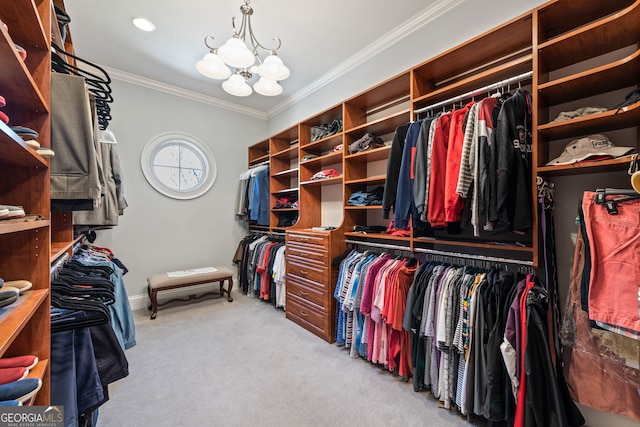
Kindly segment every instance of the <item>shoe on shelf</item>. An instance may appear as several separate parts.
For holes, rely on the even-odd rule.
[[[0,291],[0,308],[7,306],[15,302],[18,298],[19,293],[17,293],[14,291]]]
[[[25,216],[25,212],[22,206],[6,205],[0,205],[0,209],[8,209],[9,212],[5,219],[10,219],[23,217]]]
[[[0,219],[3,219],[8,217],[9,215],[9,209],[7,208],[0,207]]]
[[[49,148],[44,147],[40,147],[36,152],[42,156],[43,157],[47,158],[54,157],[55,155],[54,151]]]
[[[22,406],[22,402],[21,402],[17,400],[8,400],[6,401],[0,401],[0,406]]]
[[[9,383],[23,379],[28,375],[29,369],[25,367],[11,367],[7,368],[0,368],[0,385]]]
[[[8,287],[5,283],[5,286],[3,286],[1,291],[4,292],[15,292],[18,296],[20,295],[20,291],[17,287],[9,286]]]
[[[4,284],[6,286],[17,288],[20,294],[21,294],[28,290],[32,288],[32,284],[30,281],[26,280],[13,280],[9,281],[5,281]]]
[[[42,386],[42,381],[37,378],[28,378],[1,385],[0,386],[0,401],[15,400],[22,402],[24,402],[36,394]]]
[[[4,358],[0,358],[0,368],[23,367],[29,369],[29,370],[36,366],[39,360],[36,356],[32,355],[25,355],[21,356],[10,357]]]
[[[24,141],[26,145],[36,150],[40,149],[40,145],[39,142],[34,139],[26,139]]]

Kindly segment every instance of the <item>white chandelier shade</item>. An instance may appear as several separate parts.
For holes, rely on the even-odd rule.
[[[276,37],[277,46],[273,49],[268,49],[259,43],[253,32],[250,20],[253,12],[248,0],[244,0],[244,4],[240,8],[242,15],[242,22],[240,28],[236,30],[235,18],[232,19],[234,35],[218,48],[209,45],[208,40],[214,38],[210,36],[205,37],[205,45],[211,50],[202,59],[196,62],[196,70],[208,78],[224,80],[222,87],[227,93],[242,97],[249,96],[254,91],[264,96],[277,96],[283,92],[283,88],[278,82],[287,79],[290,75],[290,70],[276,54],[282,42]],[[259,80],[255,83],[252,89],[248,82],[255,75],[261,76]],[[259,49],[268,54],[264,61],[260,58]]]

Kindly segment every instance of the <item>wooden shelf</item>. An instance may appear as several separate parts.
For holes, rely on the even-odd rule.
[[[472,75],[464,79],[448,85],[443,86],[420,97],[414,98],[413,105],[414,110],[426,107],[431,104],[445,100],[454,96],[466,93],[487,85],[497,83],[501,81],[532,70],[532,55],[529,48],[529,52],[525,55],[493,68]]]
[[[387,145],[384,147],[376,148],[369,150],[363,151],[358,153],[345,155],[345,160],[350,161],[359,161],[368,162],[380,160],[386,160],[388,157],[391,149],[391,145]]]
[[[293,193],[297,193],[299,190],[298,186],[293,188],[291,188],[275,191],[270,194],[274,195],[280,195]]]
[[[304,162],[300,162],[300,166],[308,167],[309,166],[313,167],[318,166],[322,167],[335,164],[341,163],[342,159],[342,151],[338,151],[336,152],[332,152],[328,154],[314,158]]]
[[[333,150],[334,147],[342,143],[343,131],[325,138],[321,139],[317,141],[311,142],[305,145],[300,145],[304,152],[311,153],[319,154],[325,152]]]
[[[290,169],[274,173],[270,176],[279,178],[282,177],[293,177],[297,176],[299,172],[299,168],[292,168]]]
[[[299,211],[299,208],[274,208],[270,211],[275,212],[294,212]]]
[[[342,183],[343,179],[342,175],[337,177],[334,177],[322,179],[305,181],[300,183],[301,186],[316,186],[333,185]]]
[[[637,43],[640,38],[640,0],[636,0],[632,5],[620,11],[551,39],[539,45],[540,57],[547,70],[554,70],[592,58],[611,51]]]
[[[503,243],[491,242],[477,242],[457,241],[423,237],[416,237],[413,242],[417,244],[420,243],[434,245],[446,245],[462,247],[468,247],[501,250],[509,251],[533,253],[533,248],[531,247],[515,245],[511,245]]]
[[[20,296],[17,302],[3,309],[7,311],[0,318],[2,326],[0,329],[0,355],[5,353],[14,341],[20,334],[36,311],[47,299],[49,289],[40,289],[25,292],[25,294]]]
[[[274,156],[275,158],[288,159],[288,160],[292,159],[297,158],[298,152],[298,144],[293,144],[288,148],[271,155],[272,159]]]
[[[408,237],[396,236],[389,235],[382,233],[367,233],[349,232],[345,232],[344,235],[350,237],[358,237],[364,239],[372,239],[389,240],[406,242],[410,242],[412,238]],[[365,242],[367,240],[362,240]]]
[[[637,80],[640,75],[640,49],[631,55],[603,66],[588,70],[546,83],[539,84],[538,89],[540,96],[545,99],[547,105],[554,105],[603,93],[637,84]]]
[[[631,157],[629,156],[625,156],[623,157],[609,160],[587,161],[567,165],[549,166],[541,166],[537,168],[538,173],[542,174],[560,176],[598,173],[616,171],[627,171]]]
[[[382,209],[382,205],[362,206],[345,205],[344,208],[346,210],[380,210]]]
[[[6,163],[17,164],[28,167],[43,167],[47,168],[49,161],[45,159],[28,146],[9,126],[0,121],[0,163]]]
[[[562,0],[550,2],[542,6],[539,11],[540,40],[543,42],[603,17],[627,7],[635,0],[615,0],[599,1],[569,0]]]
[[[83,236],[77,236],[74,240],[65,242],[51,242],[51,255],[50,262],[52,263],[54,262],[67,251],[72,248],[75,244],[83,239]]]
[[[40,220],[24,221],[24,217],[20,219],[10,220],[0,220],[0,235],[21,232],[30,230],[34,230],[44,228],[50,226],[50,220]]]
[[[573,119],[557,122],[552,122],[538,126],[538,132],[548,140],[559,139],[569,137],[579,137],[594,133],[601,133],[606,131],[638,126],[640,122],[640,101],[617,112],[617,110],[612,110]]]
[[[27,378],[36,378],[41,380],[45,377],[47,369],[48,369],[49,361],[48,359],[39,359],[38,362],[35,367],[31,368],[28,373]]]
[[[374,176],[366,178],[361,179],[357,179],[346,181],[345,180],[345,185],[361,185],[363,184],[368,185],[383,184],[386,180],[386,175],[382,175],[378,176]]]
[[[371,132],[379,136],[385,134],[394,132],[397,127],[410,122],[411,118],[410,109],[406,109],[385,117],[345,130],[345,134],[350,138],[350,142],[354,142],[361,137],[367,132]]]
[[[250,167],[251,166],[254,166],[264,162],[268,162],[269,160],[269,156],[268,154],[261,157],[255,158],[253,161],[249,162]]]

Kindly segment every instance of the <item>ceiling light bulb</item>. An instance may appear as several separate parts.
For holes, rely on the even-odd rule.
[[[203,59],[197,61],[196,65],[196,69],[202,74],[207,77],[214,79],[224,79],[228,78],[231,74],[231,70],[220,58],[216,53],[212,52],[206,54]]]
[[[233,74],[229,79],[222,83],[222,88],[228,93],[232,95],[242,97],[249,96],[252,92],[251,86],[247,84],[243,76],[239,74]]]
[[[132,23],[139,29],[146,32],[150,32],[155,30],[156,26],[149,20],[145,18],[139,17],[137,17],[132,19]]]
[[[238,38],[232,37],[224,44],[218,48],[218,54],[223,61],[230,66],[237,68],[247,68],[254,64],[255,60],[255,55],[249,50],[244,42]]]
[[[277,55],[271,54],[264,61],[258,68],[258,73],[263,77],[269,80],[278,81],[283,80],[289,77],[290,73],[289,68],[284,65],[282,61]]]
[[[282,93],[283,89],[281,85],[280,85],[275,81],[271,80],[261,77],[258,82],[255,83],[254,86],[255,91],[260,94],[266,96],[276,96]]]

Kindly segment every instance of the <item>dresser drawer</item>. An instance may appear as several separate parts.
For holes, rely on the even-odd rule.
[[[306,262],[299,262],[290,258],[286,259],[286,269],[287,275],[293,275],[316,282],[324,286],[328,285],[329,278],[328,269],[324,267],[310,264]]]
[[[318,248],[314,248],[310,249],[307,247],[302,247],[299,245],[291,244],[286,245],[286,253],[287,257],[295,257],[301,259],[305,259],[319,263],[323,265],[327,266],[329,262],[328,252],[324,250],[318,250]]]
[[[320,336],[329,338],[330,330],[328,322],[330,317],[320,310],[316,308],[310,303],[304,300],[300,299],[294,294],[287,292],[286,311],[286,317],[314,333]]]
[[[311,302],[321,307],[326,314],[329,310],[328,301],[329,296],[326,288],[322,287],[319,287],[317,283],[306,280],[293,276],[288,276],[286,287],[287,292],[307,301]]]
[[[319,249],[324,251],[328,250],[329,234],[312,234],[292,232],[288,232],[286,236],[286,241],[287,245],[292,245],[298,247],[312,249]]]

